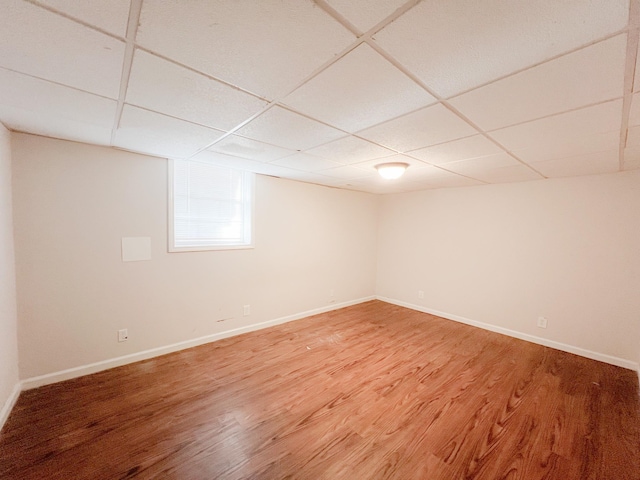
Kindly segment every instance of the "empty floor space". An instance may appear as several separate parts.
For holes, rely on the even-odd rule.
[[[379,479],[516,479],[637,479],[640,466],[638,383],[635,372],[378,301],[373,301],[22,393],[0,439],[0,475],[3,479],[220,478]]]

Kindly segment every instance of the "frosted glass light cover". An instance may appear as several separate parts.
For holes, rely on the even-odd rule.
[[[409,165],[409,164],[402,162],[395,162],[391,163],[388,163],[376,165],[375,167],[381,176],[386,179],[396,179],[403,175],[404,172]]]

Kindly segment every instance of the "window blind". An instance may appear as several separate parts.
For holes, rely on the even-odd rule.
[[[196,249],[200,247],[248,246],[251,242],[252,173],[189,160],[172,160],[173,170],[173,248],[178,249]]]

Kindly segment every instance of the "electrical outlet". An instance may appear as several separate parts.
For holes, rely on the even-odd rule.
[[[418,298],[420,299],[424,299],[424,291],[420,290],[418,292]]]
[[[244,305],[243,308],[243,315],[245,316],[249,316],[250,314],[251,309],[250,305]]]
[[[118,330],[118,340],[119,342],[123,342],[128,340],[128,330],[126,329],[122,329]]]
[[[537,326],[540,328],[547,328],[547,320],[545,317],[539,316],[537,322]]]
[[[329,292],[329,302],[330,304],[335,303],[335,290],[333,289],[332,288]]]

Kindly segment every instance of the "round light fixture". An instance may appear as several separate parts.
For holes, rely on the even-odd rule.
[[[386,179],[396,179],[403,175],[404,171],[409,167],[409,163],[399,162],[390,162],[376,165],[375,167],[380,175],[381,176]]]

